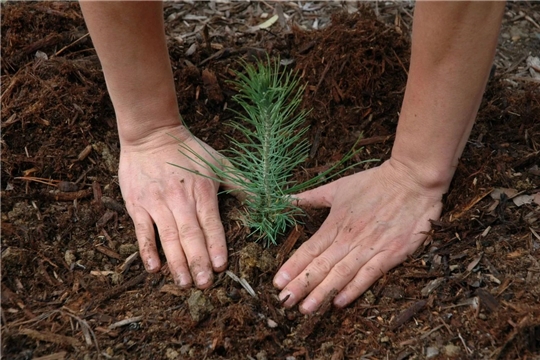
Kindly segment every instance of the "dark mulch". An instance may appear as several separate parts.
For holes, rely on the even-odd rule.
[[[219,201],[231,251],[229,271],[245,278],[258,294],[255,299],[224,273],[217,276],[216,284],[206,291],[182,290],[174,286],[166,270],[148,276],[138,258],[126,269],[124,260],[137,251],[132,224],[124,208],[116,176],[119,148],[112,106],[107,96],[103,77],[77,3],[2,3],[2,245],[2,354],[9,359],[24,359],[56,353],[56,358],[119,358],[270,359],[421,358],[437,353],[436,357],[531,359],[540,352],[540,232],[539,209],[540,90],[536,82],[526,80],[511,88],[498,70],[490,81],[478,119],[446,200],[443,218],[433,224],[433,233],[416,255],[384,277],[348,308],[340,311],[329,306],[311,317],[281,307],[271,284],[272,276],[291,249],[282,245],[266,249],[252,242],[234,215],[240,203],[225,195]],[[335,14],[332,25],[321,31],[268,31],[232,38],[214,38],[222,47],[199,46],[195,53],[185,56],[186,46],[173,39],[169,40],[181,111],[192,132],[219,150],[227,147],[231,130],[223,124],[232,117],[230,97],[235,93],[229,82],[240,60],[267,56],[290,60],[307,85],[302,106],[313,109],[309,116],[311,155],[297,179],[312,176],[344,155],[363,133],[364,150],[358,157],[388,159],[406,79],[409,51],[408,33],[380,22],[367,8],[353,15]],[[282,242],[299,244],[315,231],[324,219],[324,213],[311,213],[304,225],[285,235]],[[131,323],[120,326],[117,321],[131,319]],[[535,196],[536,202],[519,203]]]

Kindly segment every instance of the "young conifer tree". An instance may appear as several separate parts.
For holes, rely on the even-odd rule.
[[[309,152],[309,142],[304,138],[308,129],[304,123],[308,111],[298,109],[305,86],[299,86],[299,78],[290,71],[279,72],[279,60],[272,63],[243,64],[244,72],[236,72],[237,79],[232,82],[238,92],[233,98],[241,107],[242,111],[235,111],[238,119],[228,124],[242,134],[243,141],[230,137],[231,149],[223,152],[229,163],[218,161],[224,167],[219,167],[208,161],[188,147],[181,143],[179,151],[193,161],[212,170],[216,175],[215,181],[232,183],[245,192],[245,210],[243,214],[245,224],[252,230],[251,234],[268,245],[277,243],[278,236],[284,233],[288,227],[295,224],[295,215],[301,214],[302,210],[293,204],[293,195],[328,179],[328,175],[358,152],[353,150],[346,155],[342,160],[321,174],[303,183],[295,183],[291,178],[294,170],[307,159]]]

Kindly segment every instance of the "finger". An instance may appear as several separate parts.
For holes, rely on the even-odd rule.
[[[330,217],[323,224],[319,230],[308,240],[300,246],[296,252],[291,257],[279,270],[274,278],[274,285],[279,289],[283,289],[289,284],[291,280],[296,278],[311,262],[325,251],[335,239],[338,231],[336,226],[329,225],[331,222]],[[289,304],[292,304],[299,300],[299,298],[293,299],[295,294],[291,294],[292,298],[290,299]],[[287,295],[282,292],[283,297],[284,299]]]
[[[387,272],[394,267],[406,260],[406,255],[402,256],[397,254],[389,254],[387,250],[379,253],[372,258],[360,269],[356,275],[340,292],[334,299],[334,304],[339,307],[343,307],[349,304],[362,294],[374,283]]]
[[[332,269],[320,283],[304,300],[300,306],[300,311],[305,314],[312,313],[318,309],[328,294],[335,290],[339,292],[350,283],[360,270],[370,259],[376,255],[378,250],[367,250],[362,247],[356,247],[342,258]]]
[[[227,266],[227,248],[224,230],[220,217],[217,199],[215,192],[209,189],[211,191],[199,191],[195,194],[197,206],[197,219],[202,229],[203,235],[206,241],[206,246],[214,271],[219,272],[223,271]]]
[[[128,212],[133,221],[137,240],[139,245],[139,252],[144,265],[148,272],[155,272],[160,269],[161,265],[155,240],[155,233],[152,219],[146,210],[141,207],[134,207],[132,208],[128,208]]]
[[[195,204],[188,201],[184,201],[177,204],[173,211],[176,224],[181,245],[185,253],[185,257],[189,265],[189,270],[198,288],[203,289],[208,287],[212,284],[213,278],[213,273],[204,234],[200,226],[197,216]]]
[[[280,299],[288,298],[283,305],[287,307],[292,306],[312,292],[313,289],[318,289],[312,297],[311,295],[308,301],[304,301],[304,305],[306,312],[311,312],[316,309],[326,294],[335,288],[339,291],[347,283],[340,276],[348,276],[347,282],[353,277],[355,273],[361,266],[356,266],[354,261],[344,259],[350,256],[349,249],[345,244],[339,244],[334,241],[331,246],[321,254],[313,259],[297,277],[286,286],[280,294]],[[358,258],[358,254],[353,255]]]
[[[312,207],[314,208],[331,207],[333,201],[335,190],[338,185],[339,180],[333,182],[298,194],[293,197],[297,200],[296,205],[302,207]]]
[[[159,203],[153,208],[158,210],[153,216],[155,222],[157,226],[160,239],[165,255],[168,261],[168,265],[174,280],[176,284],[182,287],[189,287],[192,283],[192,279],[186,258],[179,237],[178,229],[173,215],[164,203]]]

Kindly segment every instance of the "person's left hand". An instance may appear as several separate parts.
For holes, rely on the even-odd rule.
[[[378,167],[339,179],[331,183],[298,195],[299,205],[317,207],[331,207],[330,214],[319,230],[294,253],[278,272],[274,279],[274,285],[282,290],[279,297],[288,308],[305,298],[300,307],[301,313],[310,313],[318,309],[325,298],[335,289],[340,293],[334,298],[334,304],[339,307],[346,306],[368,289],[371,285],[387,271],[406,260],[407,256],[414,252],[426,237],[425,233],[430,230],[430,219],[439,219],[442,207],[442,195],[445,190],[440,188],[434,189],[421,183],[412,171],[396,161],[390,160]]]

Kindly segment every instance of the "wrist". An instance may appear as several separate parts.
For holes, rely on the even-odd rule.
[[[117,122],[119,137],[121,145],[135,144],[139,143],[148,137],[161,131],[182,126],[182,122],[176,100],[175,96],[155,96],[155,94],[137,102],[132,101],[114,104]]]
[[[441,195],[447,192],[453,177],[456,167],[457,166],[433,166],[427,163],[420,161],[416,161],[405,156],[401,156],[393,153],[390,159],[385,164],[403,176],[403,182],[408,182],[432,194]]]
[[[178,113],[175,117],[160,117],[156,116],[147,121],[140,118],[136,119],[133,118],[127,119],[118,118],[118,130],[121,149],[136,148],[144,148],[149,144],[154,144],[158,143],[164,145],[170,142],[185,142],[191,135],[190,131],[183,125]]]

